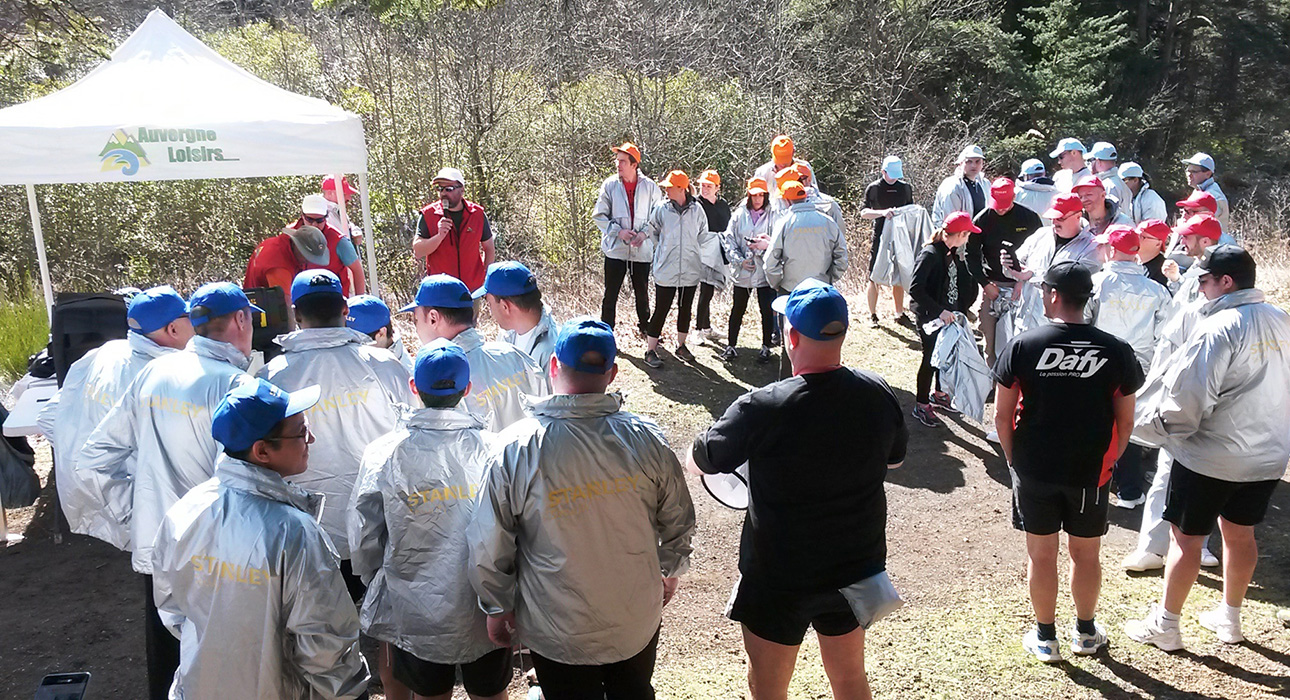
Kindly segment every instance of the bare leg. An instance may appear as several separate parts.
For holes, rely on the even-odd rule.
[[[1071,593],[1078,618],[1084,620],[1094,619],[1102,578],[1102,570],[1099,553],[1102,538],[1089,538],[1068,536],[1068,547],[1071,560]]]
[[[753,700],[787,700],[788,687],[793,673],[799,646],[785,646],[759,637],[743,625],[743,633],[745,648],[749,656],[749,667],[748,676],[750,692]]]
[[[1037,622],[1047,624],[1054,624],[1058,590],[1057,569],[1057,560],[1060,536],[1056,533],[1049,535],[1037,535],[1026,533],[1028,560],[1028,580],[1032,605]]]
[[[870,279],[867,290],[868,306],[871,317],[872,316],[876,315],[877,303],[879,298],[880,292],[878,285]]]
[[[1219,524],[1223,539],[1223,573],[1224,599],[1226,604],[1233,607],[1241,607],[1257,563],[1258,550],[1253,527],[1234,524],[1220,517]]]
[[[1166,562],[1162,605],[1167,612],[1180,615],[1186,599],[1199,574],[1200,568],[1200,551],[1207,536],[1196,536],[1183,534],[1175,524],[1171,528],[1171,543]]]
[[[904,297],[904,288],[897,286],[892,286],[892,291],[894,302],[894,307],[896,315],[899,316],[905,312]]]
[[[834,700],[871,700],[872,696],[864,666],[864,650],[865,630],[858,627],[854,632],[839,636],[818,635],[823,665],[830,682]]]
[[[391,668],[391,654],[389,644],[383,641],[379,648],[379,673],[384,689],[385,697],[389,700],[410,700],[414,697],[410,690],[394,677]]]

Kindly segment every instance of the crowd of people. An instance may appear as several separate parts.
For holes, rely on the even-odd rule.
[[[185,298],[168,286],[141,291],[128,302],[128,338],[107,343],[76,362],[40,422],[55,448],[58,491],[71,528],[128,551],[145,587],[149,698],[364,698],[370,676],[359,632],[379,642],[377,669],[386,698],[450,698],[459,677],[471,698],[504,698],[513,677],[513,647],[523,645],[538,693],[551,700],[650,698],[663,614],[690,562],[696,515],[684,474],[744,474],[750,499],[727,616],[742,626],[753,698],[786,698],[799,646],[814,627],[834,698],[870,698],[864,659],[865,630],[903,603],[886,573],[886,474],[903,464],[910,435],[900,401],[882,376],[842,365],[852,311],[836,284],[850,267],[841,206],[818,188],[789,136],[778,136],[734,207],[720,196],[720,173],[671,170],[657,184],[641,171],[642,152],[631,142],[612,147],[615,173],[603,182],[591,217],[602,233],[605,289],[600,316],[554,321],[534,272],[518,261],[497,262],[492,227],[484,209],[466,198],[462,171],[445,167],[433,178],[439,199],[422,209],[410,249],[426,269],[412,302],[394,311],[366,290],[355,243],[364,233],[335,212],[352,187],[330,178],[301,204],[301,218],[255,250],[243,287],[281,287],[298,328],[276,339],[282,352],[250,375],[256,308],[241,286],[214,281]],[[916,204],[899,156],[888,156],[865,193],[861,217],[873,221],[867,320],[877,326],[880,286],[892,286],[896,322],[916,332],[923,348],[912,417],[931,430],[972,399],[939,342],[952,328],[987,372],[995,409],[994,433],[1012,474],[1014,526],[1025,532],[1034,620],[1021,645],[1042,662],[1063,658],[1056,626],[1059,536],[1066,531],[1076,620],[1068,636],[1071,654],[1096,654],[1109,638],[1095,618],[1109,505],[1144,508],[1140,548],[1125,559],[1127,570],[1165,569],[1162,601],[1124,629],[1129,638],[1168,650],[1183,648],[1178,621],[1216,523],[1222,536],[1224,603],[1199,617],[1225,643],[1242,641],[1240,609],[1258,557],[1254,534],[1290,456],[1290,319],[1255,288],[1256,263],[1226,232],[1227,205],[1205,153],[1185,161],[1193,191],[1173,227],[1139,165],[1118,162],[1114,146],[1063,139],[1050,155],[1062,167],[1050,177],[1040,159],[1023,162],[1019,177],[985,178],[985,154],[977,144],[965,148],[928,209]],[[613,384],[621,334],[615,327],[620,288],[629,280],[647,368],[663,368],[662,332],[676,303],[675,358],[697,362],[686,342],[692,324],[724,362],[738,362],[741,322],[754,293],[761,317],[759,363],[780,347],[780,380],[744,394],[678,458],[657,423],[624,410]],[[712,300],[732,288],[727,335],[714,329]],[[409,313],[421,348],[411,356],[391,314]],[[489,342],[476,326],[485,305],[502,334]]]

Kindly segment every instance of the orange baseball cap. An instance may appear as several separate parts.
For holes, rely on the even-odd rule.
[[[777,172],[775,176],[777,180],[797,180],[800,182],[813,181],[813,173],[810,167],[805,163],[801,161],[796,161],[791,165]]]
[[[1176,207],[1187,209],[1202,209],[1207,210],[1210,214],[1215,214],[1217,210],[1217,201],[1214,196],[1206,192],[1199,190],[1193,190],[1187,199],[1176,201]]]
[[[758,177],[749,178],[747,185],[747,194],[768,194],[767,183],[765,179]]]
[[[779,135],[772,141],[771,148],[772,154],[776,162],[786,161],[792,158],[794,154],[794,144],[791,138],[786,135]]]
[[[685,189],[689,187],[690,181],[686,173],[680,170],[674,170],[669,172],[665,179],[660,183],[665,187],[677,187]]]
[[[698,181],[701,183],[709,183],[720,188],[721,180],[718,171],[711,169],[702,171]]]
[[[628,142],[624,142],[622,145],[611,147],[612,151],[625,153],[632,157],[636,163],[641,163],[641,153],[635,144]]]
[[[1171,228],[1163,221],[1156,219],[1148,219],[1139,223],[1136,229],[1141,236],[1146,236],[1151,237],[1163,242],[1167,241],[1171,233]]]
[[[789,180],[780,183],[778,187],[781,197],[793,201],[804,199],[806,196],[806,191],[803,185],[797,180]]]

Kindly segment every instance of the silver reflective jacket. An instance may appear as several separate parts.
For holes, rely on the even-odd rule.
[[[1107,195],[1115,200],[1122,210],[1128,211],[1133,197],[1132,191],[1119,175],[1117,170],[1113,168],[1096,174],[1102,182]]]
[[[501,331],[498,340],[515,346],[530,356],[545,374],[549,367],[550,359],[554,353],[555,341],[560,331],[560,325],[555,323],[548,307],[544,305],[541,317],[537,325],[527,334],[522,338],[516,332],[508,330]]]
[[[413,359],[407,351],[402,338],[396,331],[391,345],[388,349],[390,353],[394,355],[404,367],[407,372],[410,378],[414,371],[414,363]]]
[[[221,449],[211,433],[212,412],[232,387],[251,378],[243,372],[250,360],[230,344],[196,335],[183,352],[169,353],[148,363],[91,435],[79,456],[76,468],[108,533],[128,523],[133,546],[132,565],[137,572],[151,574],[151,545],[165,512],[194,486],[210,478]],[[89,534],[105,539],[96,527]],[[130,471],[130,459],[134,459],[134,472]]]
[[[483,417],[459,411],[427,408],[408,413],[395,431],[371,443],[365,455],[348,520],[352,567],[368,586],[360,617],[362,628],[368,635],[390,643],[425,660],[442,664],[470,663],[496,648],[487,638],[486,617],[465,574],[470,558],[465,537],[484,475],[492,433],[485,433]]]
[[[1040,216],[1044,226],[1052,225],[1051,219],[1044,218],[1043,214],[1050,208],[1053,200],[1058,193],[1055,185],[1030,181],[1017,181],[1015,185],[1015,196],[1014,203],[1030,210]]]
[[[814,203],[805,200],[793,204],[787,212],[776,217],[769,247],[764,256],[766,278],[769,285],[778,289],[790,291],[808,277],[831,284],[837,283],[848,267],[848,254],[846,241],[836,223],[829,217],[819,212]]]
[[[489,431],[498,432],[525,417],[523,395],[544,396],[550,393],[549,378],[531,357],[513,345],[499,342],[485,342],[476,328],[468,328],[451,340],[464,350],[470,366],[471,388],[461,405],[466,411],[484,417]]]
[[[1170,357],[1165,368],[1141,394],[1151,403],[1137,414],[1134,436],[1162,448],[1191,471],[1233,483],[1280,479],[1285,474],[1290,448],[1290,315],[1265,301],[1263,291],[1244,288],[1202,305],[1200,320],[1184,346]]]
[[[727,249],[730,255],[733,281],[735,286],[746,288],[755,288],[767,285],[761,251],[752,250],[749,245],[749,240],[770,233],[769,225],[771,218],[769,205],[764,208],[759,219],[754,224],[746,200],[735,209],[726,233]],[[744,264],[749,261],[753,262],[753,269],[747,269]]]
[[[320,401],[305,413],[316,442],[310,448],[309,470],[289,479],[293,484],[325,496],[321,525],[333,541],[342,559],[350,559],[346,535],[347,511],[364,451],[371,442],[394,429],[403,406],[411,406],[413,399],[408,376],[402,365],[387,351],[368,345],[366,336],[350,327],[303,329],[275,338],[284,352],[259,371],[258,376],[288,392],[314,385],[321,387]]]
[[[1171,298],[1166,288],[1146,276],[1146,269],[1140,264],[1130,261],[1112,261],[1104,265],[1102,271],[1093,276],[1093,294],[1085,309],[1086,319],[1093,325],[1129,343],[1132,347],[1140,365],[1145,372],[1149,369],[1155,347],[1171,311]]]
[[[677,576],[688,568],[696,516],[679,462],[656,423],[622,410],[618,394],[553,395],[531,405],[532,417],[506,430],[493,453],[477,509],[468,530],[471,562],[467,572],[485,610],[491,614],[515,611],[520,641],[542,656],[565,664],[596,665],[623,661],[644,649],[660,625],[662,602],[661,577]]]
[[[302,700],[355,698],[364,692],[370,675],[358,645],[359,619],[339,570],[339,561],[330,541],[314,519],[322,498],[287,484],[276,472],[222,455],[213,478],[195,487],[164,516],[152,556],[153,594],[162,621],[180,641],[180,662],[170,694],[171,700],[219,698]]]
[[[946,217],[957,211],[967,212],[970,216],[975,214],[972,197],[963,175],[962,165],[958,165],[954,174],[944,179],[937,188],[934,198],[931,214],[934,228],[940,229],[944,224]],[[988,179],[982,174],[978,174],[975,181],[980,188],[988,206],[991,185]]]
[[[1199,185],[1195,189],[1205,192],[1211,195],[1215,198],[1217,206],[1215,217],[1220,222],[1222,233],[1229,234],[1230,204],[1225,194],[1215,178],[1211,177]],[[1229,242],[1234,244],[1234,241],[1220,241],[1223,242]]]
[[[1136,195],[1132,197],[1129,212],[1136,225],[1148,219],[1155,219],[1166,222],[1167,214],[1166,205],[1162,197],[1144,181]]]
[[[1016,260],[1022,268],[1034,272],[1034,276],[1029,280],[1030,284],[1038,286],[1049,268],[1059,262],[1073,260],[1088,268],[1094,274],[1100,271],[1101,264],[1093,234],[1086,228],[1069,241],[1059,251],[1056,246],[1054,230],[1049,225],[1039,229],[1028,237],[1016,251]]]
[[[88,353],[71,366],[59,391],[41,411],[37,421],[48,440],[53,444],[59,501],[72,531],[78,534],[95,534],[122,550],[130,551],[131,543],[127,524],[103,520],[97,516],[101,506],[87,489],[76,467],[80,451],[89,436],[125,392],[131,382],[149,361],[177,350],[159,345],[144,335],[130,331],[125,339],[110,341]],[[135,472],[134,456],[130,456],[123,468],[129,473]],[[100,525],[96,533],[91,533],[90,526],[97,519]]]
[[[672,200],[665,197],[657,202],[651,211],[645,227],[646,239],[653,242],[653,275],[656,285],[671,287],[697,286],[702,279],[703,267],[701,256],[701,248],[704,242],[717,236],[709,230],[706,214],[696,198],[689,195],[686,204],[679,207]]]
[[[616,174],[603,181],[593,209],[592,219],[602,233],[601,246],[602,252],[609,258],[634,262],[650,262],[653,258],[653,243],[647,238],[638,235],[637,238],[643,240],[640,245],[634,246],[622,239],[619,234],[625,228],[641,234],[646,230],[646,222],[654,205],[665,197],[658,185],[643,174],[639,173],[634,195],[634,205],[629,211],[625,186]]]

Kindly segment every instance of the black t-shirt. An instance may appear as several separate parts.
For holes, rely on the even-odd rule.
[[[979,182],[974,179],[964,177],[963,181],[969,192],[972,203],[974,216],[986,208],[985,193]]]
[[[447,210],[447,214],[454,225],[454,230],[458,232],[462,230],[465,208],[458,210]],[[424,216],[419,215],[417,223],[417,235],[421,238],[427,239],[432,237],[432,233],[428,228]],[[481,242],[486,241],[492,238],[491,224],[485,213],[483,231],[481,235]]]
[[[726,232],[731,217],[731,209],[730,205],[727,201],[720,197],[714,202],[709,202],[702,197],[699,197],[699,201],[706,214],[708,222],[708,229],[713,232]]]
[[[1142,263],[1146,269],[1147,277],[1163,286],[1167,289],[1169,288],[1169,280],[1164,274],[1162,268],[1166,258],[1163,254],[1158,254],[1152,259]]]
[[[993,370],[997,383],[1010,387],[1020,385],[1020,398],[1013,447],[1013,467],[1018,473],[1039,481],[1083,488],[1104,485],[1109,479],[1114,460],[1114,396],[1134,394],[1145,380],[1130,344],[1090,325],[1056,322],[1028,331],[1012,339],[1000,352]]]
[[[1013,282],[1002,271],[1003,267],[1000,261],[1000,253],[1004,248],[1004,241],[1012,245],[1012,255],[1015,261],[1017,248],[1043,224],[1039,216],[1023,206],[1015,205],[1003,215],[987,207],[974,217],[974,224],[981,229],[981,234],[971,234],[968,239],[966,260],[974,278],[981,287],[990,282]]]
[[[914,203],[912,186],[901,179],[889,184],[881,177],[868,185],[864,194],[864,207],[871,209],[881,209],[896,208]],[[880,217],[873,220],[874,238],[880,236],[886,217]]]
[[[886,569],[886,503],[884,485],[887,467],[904,461],[908,432],[894,392],[880,376],[863,370],[842,368],[792,377],[745,394],[733,403],[721,418],[693,444],[693,454],[698,467],[708,473],[731,473],[747,461],[751,502],[742,531],[739,568],[745,576],[756,577],[772,588],[790,591],[834,591]]]

